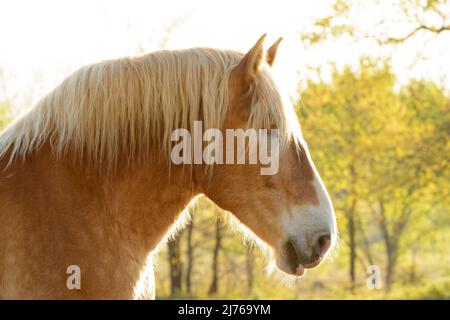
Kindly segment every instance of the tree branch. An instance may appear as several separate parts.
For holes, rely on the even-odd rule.
[[[383,44],[396,44],[401,43],[407,40],[412,37],[420,31],[426,31],[437,34],[441,33],[445,31],[450,31],[450,25],[444,25],[438,28],[431,26],[423,25],[423,24],[418,26],[407,34],[401,37],[390,37],[385,40],[380,40],[379,42]]]

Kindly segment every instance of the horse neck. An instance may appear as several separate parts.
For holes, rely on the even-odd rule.
[[[132,168],[120,168],[116,174],[105,174],[95,168],[86,168],[77,163],[70,154],[60,159],[54,159],[50,146],[44,145],[40,150],[28,155],[25,160],[18,157],[6,171],[0,173],[0,190],[0,215],[5,215],[7,219],[14,219],[20,227],[14,232],[15,241],[26,246],[30,237],[40,239],[38,243],[30,244],[29,252],[39,252],[43,264],[48,260],[57,269],[65,270],[69,264],[79,264],[86,278],[92,278],[97,283],[92,297],[127,297],[138,280],[142,270],[148,263],[148,258],[151,253],[164,238],[187,205],[197,194],[189,175],[189,169],[183,172],[181,168],[172,168],[170,179],[168,173],[168,163],[164,161],[157,161],[158,156],[152,157],[146,163]],[[6,164],[5,159],[0,159],[0,166]],[[53,279],[48,279],[47,283],[52,283]],[[22,261],[24,265],[32,262]],[[105,283],[109,284],[103,289]],[[60,284],[60,280],[54,282]]]
[[[147,162],[132,169],[119,169],[119,174],[104,180],[104,187],[109,209],[117,219],[118,223],[127,226],[132,234],[140,234],[142,239],[148,245],[148,250],[152,250],[164,239],[187,206],[200,192],[191,177],[191,173],[189,168],[170,167],[167,161],[159,159],[159,156],[153,156]]]

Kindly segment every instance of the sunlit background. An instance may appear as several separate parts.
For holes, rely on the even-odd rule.
[[[31,98],[30,104],[55,86],[62,78],[83,65],[107,59],[130,55],[135,55],[162,48],[181,48],[199,46],[225,48],[246,51],[261,34],[268,33],[268,42],[284,36],[277,63],[277,71],[283,74],[288,86],[296,87],[298,73],[305,79],[308,75],[308,67],[326,67],[330,60],[339,64],[355,64],[359,56],[366,54],[391,56],[393,68],[403,82],[410,78],[423,76],[442,81],[450,69],[450,34],[443,34],[437,39],[424,43],[421,36],[399,48],[381,48],[368,38],[354,43],[349,39],[329,40],[325,46],[309,47],[300,41],[300,32],[313,30],[313,20],[331,14],[333,1],[210,1],[204,0],[180,1],[87,1],[58,1],[54,0],[30,1],[17,0],[0,2],[0,64],[8,80],[6,87],[8,94]],[[382,1],[375,9],[363,10],[354,15],[358,28],[364,30],[372,28],[377,21],[390,15],[395,22],[399,18],[390,1]],[[407,32],[409,25],[403,21],[389,26],[389,31],[393,34]],[[425,57],[415,64],[419,53]]]
[[[424,245],[397,257],[400,270],[395,282],[397,291],[370,289],[366,287],[367,267],[372,264],[381,265],[383,280],[386,264],[383,255],[383,239],[377,227],[367,230],[367,236],[356,231],[358,246],[354,258],[349,257],[348,218],[339,201],[352,201],[334,180],[351,178],[338,176],[327,165],[333,158],[328,158],[319,150],[320,141],[335,142],[337,131],[322,132],[323,136],[314,144],[320,119],[326,119],[326,106],[336,104],[336,110],[346,105],[344,87],[336,83],[353,78],[347,85],[361,92],[385,81],[389,97],[405,90],[417,79],[433,84],[434,89],[410,92],[425,99],[416,105],[420,109],[425,100],[436,113],[432,118],[418,120],[418,125],[434,126],[436,118],[444,121],[437,141],[443,144],[442,150],[448,151],[448,127],[450,75],[450,34],[449,27],[450,5],[448,1],[280,1],[200,1],[131,1],[49,1],[1,0],[0,5],[0,111],[9,118],[25,110],[72,72],[83,65],[117,57],[141,54],[155,50],[202,46],[247,51],[263,33],[268,33],[267,45],[282,35],[283,39],[274,69],[297,105],[300,119],[304,121],[305,136],[310,138],[311,150],[326,183],[331,185],[332,197],[337,198],[342,237],[341,245],[333,260],[294,285],[287,286],[278,278],[265,276],[265,260],[258,253],[247,249],[229,229],[223,227],[218,257],[213,254],[218,226],[214,221],[215,209],[205,202],[200,207],[195,227],[183,232],[169,254],[166,248],[159,254],[157,297],[292,298],[308,298],[435,297],[450,297],[448,250],[433,238]],[[429,228],[446,227],[438,239],[448,241],[449,206],[447,194],[448,182],[426,182],[435,185],[424,191],[431,206],[424,206],[420,214],[433,216],[433,221],[422,222]],[[358,195],[366,201],[358,208],[367,219],[373,203],[364,192]],[[442,175],[448,173],[447,155],[440,152],[438,156]],[[348,260],[355,264],[354,279],[349,279]],[[380,96],[370,103],[390,103],[394,100]],[[381,61],[391,67],[384,73],[375,67]],[[213,258],[221,262],[218,270],[211,269]],[[400,107],[386,112],[396,119],[395,110],[405,110]],[[323,145],[324,151],[339,152],[328,145]],[[364,76],[358,73],[362,67],[370,71]],[[341,95],[336,98],[330,93],[340,89]],[[405,233],[419,232],[412,225]],[[371,113],[363,114],[359,120],[372,117]],[[398,101],[408,105],[403,94]],[[442,194],[440,198],[433,198],[430,193]],[[421,127],[414,132],[430,132]],[[414,31],[419,24],[428,27]],[[400,272],[408,272],[409,281]],[[366,255],[369,246],[374,254]],[[334,118],[321,125],[327,127]],[[297,102],[301,96],[304,104]]]

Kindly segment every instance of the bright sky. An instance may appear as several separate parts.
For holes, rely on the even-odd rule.
[[[0,68],[6,73],[8,94],[24,95],[24,101],[37,99],[58,84],[65,76],[82,65],[116,57],[137,54],[141,51],[147,52],[161,47],[172,48],[203,46],[226,48],[244,51],[248,50],[262,33],[268,33],[267,46],[280,36],[284,37],[277,60],[277,69],[287,83],[294,88],[299,70],[304,70],[306,65],[321,65],[331,60],[341,63],[355,62],[361,52],[371,52],[371,47],[350,48],[344,44],[329,44],[324,49],[306,50],[301,46],[298,31],[311,24],[312,18],[329,13],[331,0],[313,1],[261,1],[236,0],[218,1],[197,0],[123,1],[101,0],[52,1],[48,0],[31,1],[17,0],[0,0]],[[406,63],[405,57],[413,53],[407,48],[395,53],[393,61],[395,69],[403,77],[426,75],[439,78],[441,71],[450,69],[448,59],[435,59],[418,68],[412,72]],[[447,47],[442,40],[434,50],[440,50],[439,46]],[[172,28],[169,38],[166,30]]]

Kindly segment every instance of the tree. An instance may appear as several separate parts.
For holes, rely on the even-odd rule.
[[[247,294],[251,294],[253,290],[254,278],[254,262],[255,264],[254,257],[254,249],[253,245],[247,245],[246,250],[246,267],[247,287]]]
[[[425,81],[414,81],[399,92],[394,87],[396,80],[387,62],[362,58],[358,70],[345,67],[342,71],[334,70],[330,82],[322,80],[318,82],[309,81],[302,95],[303,101],[297,106],[306,139],[309,143],[312,155],[332,195],[337,214],[345,219],[343,238],[349,249],[349,265],[350,289],[354,290],[356,279],[356,262],[359,255],[363,254],[369,264],[379,264],[370,247],[380,239],[385,251],[386,265],[385,277],[386,289],[391,289],[398,260],[408,239],[406,231],[410,226],[418,229],[425,219],[429,219],[426,213],[436,209],[448,198],[448,159],[442,155],[450,153],[449,142],[449,99],[442,88]]]
[[[212,266],[212,278],[210,286],[208,292],[209,295],[217,294],[219,290],[219,254],[221,249],[222,237],[222,227],[221,222],[218,218],[216,221],[215,228],[215,243],[213,251]]]
[[[171,292],[171,296],[177,296],[181,292],[182,288],[182,265],[180,249],[180,234],[178,234],[176,238],[169,240],[167,244],[168,248],[168,259],[170,271]]]
[[[379,45],[394,45],[401,44],[421,34],[427,39],[431,39],[436,36],[442,33],[450,31],[450,4],[448,0],[398,0],[391,2],[387,2],[375,0],[364,1],[350,0],[336,0],[332,6],[331,13],[325,16],[315,20],[313,30],[302,35],[302,39],[309,44],[314,44],[333,37],[340,37],[345,35],[349,35],[356,39],[374,39]],[[370,11],[371,18],[376,17],[375,22],[369,27],[362,29],[358,19],[362,16],[367,16]],[[383,11],[379,9],[383,7]]]
[[[186,261],[187,259],[186,274],[186,290],[188,294],[192,294],[192,277],[194,262],[194,252],[193,235],[195,223],[194,221],[194,217],[192,214],[191,220],[188,226],[187,227],[187,254]]]
[[[379,162],[379,174],[387,177],[384,182],[373,183],[373,193],[378,197],[374,212],[378,216],[378,221],[385,245],[387,260],[385,283],[388,291],[393,284],[396,266],[400,255],[404,252],[403,247],[408,249],[414,244],[414,240],[406,246],[404,234],[410,225],[414,224],[414,230],[420,230],[423,223],[423,215],[435,210],[437,204],[444,203],[449,194],[448,189],[449,174],[448,159],[443,155],[449,153],[450,123],[447,116],[450,109],[450,102],[443,89],[432,82],[423,81],[413,81],[407,86],[403,88],[400,98],[403,108],[403,125],[398,123],[389,134],[391,143],[382,162]]]

